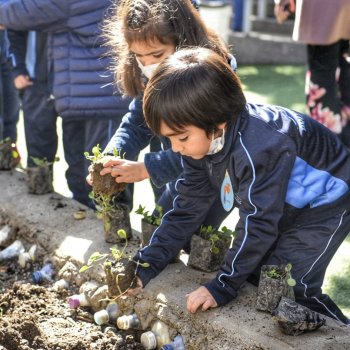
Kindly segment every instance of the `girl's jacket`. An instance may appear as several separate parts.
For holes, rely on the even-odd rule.
[[[315,214],[326,205],[330,212],[339,210],[337,199],[348,196],[350,181],[350,159],[349,152],[329,130],[309,117],[281,107],[247,104],[245,110],[226,130],[224,147],[219,153],[196,160],[189,157],[183,157],[184,175],[177,182],[178,195],[174,201],[174,208],[164,215],[161,225],[154,233],[150,245],[143,248],[136,254],[135,259],[150,263],[148,268],[138,267],[137,274],[145,285],[163,269],[176,255],[198,229],[218,196],[225,209],[229,211],[233,207],[239,207],[239,220],[236,227],[236,236],[215,279],[206,285],[219,305],[223,305],[233,299],[242,284],[255,269],[277,239],[280,225],[293,225],[296,217],[302,213]],[[347,208],[350,209],[350,201],[341,200]]]
[[[142,97],[133,99],[129,106],[129,112],[124,116],[120,125],[106,147],[103,153],[112,154],[114,148],[119,150],[125,155],[125,159],[132,160],[137,160],[140,151],[149,145],[152,137],[156,137],[146,124],[143,113],[142,102]],[[180,154],[172,152],[170,142],[167,138],[161,137],[163,151],[146,153],[144,159],[144,163],[152,181],[158,188],[168,183],[176,180],[182,172],[182,167]],[[237,69],[237,62],[234,56],[230,55],[229,60],[230,65],[235,72]],[[191,1],[196,6],[197,2]]]
[[[101,27],[107,10],[111,4],[111,0],[11,0],[0,5],[0,24],[9,29],[20,31],[43,31],[48,33],[48,69],[49,75],[52,79],[51,85],[57,111],[60,117],[74,119],[99,118],[121,118],[127,109],[130,100],[123,99],[120,93],[113,88],[113,74],[108,71],[110,60],[107,54],[108,50],[101,35]]]

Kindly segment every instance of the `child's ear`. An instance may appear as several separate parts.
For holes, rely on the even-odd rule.
[[[226,122],[222,123],[217,125],[218,129],[223,130],[224,130],[226,126]]]

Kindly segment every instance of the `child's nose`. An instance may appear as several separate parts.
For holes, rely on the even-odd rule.
[[[181,147],[179,142],[173,141],[171,141],[172,150],[175,152],[180,152],[182,149],[182,147]]]

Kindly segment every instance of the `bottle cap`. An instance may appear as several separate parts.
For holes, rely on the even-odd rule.
[[[113,302],[115,301],[111,302],[107,305],[106,310],[109,316],[109,319],[111,323],[115,323],[117,319],[121,312],[120,311],[119,305],[115,302]]]
[[[117,327],[120,329],[126,330],[130,328],[130,316],[126,315],[124,315],[117,318]]]
[[[75,309],[79,307],[80,305],[79,295],[74,295],[70,297],[69,297],[67,301],[68,301],[69,306],[71,309]]]
[[[155,334],[151,331],[148,331],[141,334],[141,336],[140,341],[146,350],[155,349],[157,345],[156,338]]]
[[[100,310],[94,314],[94,319],[96,323],[96,324],[100,325],[107,324],[109,321],[109,315],[107,311],[105,310]]]
[[[171,344],[166,344],[162,346],[161,349],[162,350],[175,350],[174,346]]]

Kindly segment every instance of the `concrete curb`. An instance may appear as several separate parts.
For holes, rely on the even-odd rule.
[[[327,319],[327,324],[316,332],[294,337],[283,335],[278,328],[270,315],[255,310],[256,288],[248,284],[241,290],[237,299],[225,307],[191,315],[186,310],[185,295],[215,275],[201,272],[188,268],[182,262],[170,265],[136,297],[130,297],[125,301],[130,309],[140,307],[144,308],[143,312],[149,313],[165,322],[184,336],[187,349],[277,349],[350,349],[350,330],[344,326],[339,326],[332,319]],[[79,265],[84,264],[93,251],[107,252],[111,245],[104,242],[102,224],[96,217],[92,210],[87,209],[87,219],[78,221],[73,218],[73,213],[83,207],[79,203],[56,194],[50,194],[38,196],[27,194],[24,174],[17,171],[8,172],[0,171],[0,224],[8,223],[15,228],[18,238],[23,239],[25,244],[36,242],[42,249],[55,254],[62,265],[69,260]],[[132,255],[136,250],[139,243],[137,231],[127,253]],[[101,281],[102,275],[92,277]],[[132,221],[133,228],[136,223]]]

